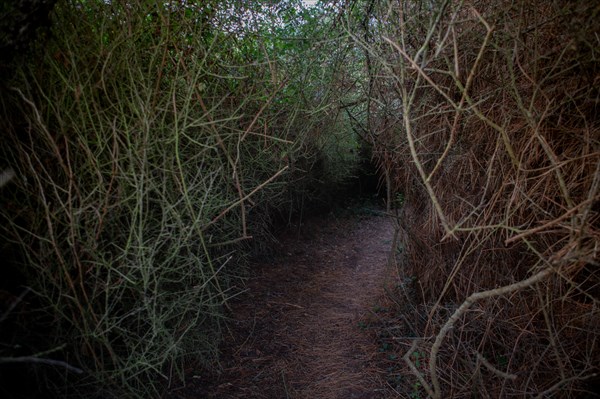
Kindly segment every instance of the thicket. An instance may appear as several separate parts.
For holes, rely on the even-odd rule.
[[[354,2],[356,17],[345,20],[347,29],[364,53],[370,78],[365,96],[369,98],[368,131],[381,167],[386,169],[392,185],[389,197],[402,206],[399,215],[403,271],[414,278],[414,284],[401,286],[418,297],[418,305],[404,311],[404,323],[400,321],[390,333],[404,364],[398,373],[414,377],[397,387],[416,397],[576,397],[599,382],[600,294],[600,114],[599,5],[593,2],[545,1],[414,1]],[[398,300],[405,308],[411,297]]]
[[[240,291],[246,255],[253,246],[268,246],[274,216],[285,219],[310,203],[326,201],[372,151],[387,184],[389,206],[397,206],[403,270],[415,282],[398,286],[412,296],[402,300],[405,321],[389,331],[402,360],[399,373],[415,377],[396,387],[417,396],[445,397],[576,396],[598,381],[600,203],[599,26],[600,7],[592,2],[547,1],[355,0],[303,11],[298,1],[252,2],[230,0],[193,2],[99,1],[58,1],[48,20],[42,14],[55,2],[42,0],[35,16],[14,19],[51,26],[38,36],[0,23],[3,56],[0,60],[0,127],[3,140],[0,150],[1,254],[5,260],[0,287],[0,365],[3,381],[24,376],[60,395],[80,395],[153,397],[181,379],[189,363],[214,364],[227,300]]]
[[[29,379],[30,383],[16,388],[24,396],[45,395],[115,397],[154,397],[182,379],[189,364],[211,365],[216,360],[224,309],[229,299],[239,293],[251,239],[259,245],[268,244],[272,217],[297,212],[308,202],[321,201],[351,178],[360,160],[360,144],[347,119],[332,102],[343,65],[342,52],[334,40],[319,40],[318,10],[302,10],[297,1],[270,3],[235,1],[171,2],[58,0],[49,17],[51,27],[1,65],[3,77],[0,104],[2,138],[1,232],[3,257],[1,309],[0,386]]]

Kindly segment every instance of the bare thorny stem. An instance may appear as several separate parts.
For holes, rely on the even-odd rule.
[[[382,79],[381,95],[388,94],[385,79],[395,83],[395,92],[391,95],[402,102],[397,120],[402,119],[401,133],[408,149],[410,168],[414,168],[437,218],[445,232],[445,237],[457,237],[458,232],[467,232],[479,249],[500,235],[500,230],[505,233],[504,243],[506,247],[519,243],[541,264],[547,265],[541,271],[537,266],[529,269],[537,271],[529,277],[511,284],[470,294],[440,329],[432,346],[429,368],[431,384],[427,383],[424,374],[411,362],[410,355],[416,348],[415,342],[403,358],[430,397],[439,398],[443,395],[437,364],[445,337],[468,312],[474,303],[490,298],[502,297],[519,290],[541,286],[540,282],[555,274],[596,304],[596,300],[578,286],[569,275],[567,264],[574,267],[590,261],[587,257],[565,257],[562,263],[536,249],[536,242],[531,236],[569,229],[572,237],[581,238],[589,227],[585,224],[593,203],[598,201],[597,188],[599,164],[595,165],[596,174],[586,197],[577,201],[574,197],[572,183],[565,167],[568,163],[588,157],[593,159],[598,157],[596,140],[594,149],[580,158],[562,153],[564,149],[547,139],[545,131],[552,112],[556,112],[557,101],[549,96],[544,97],[546,103],[540,106],[533,100],[545,96],[539,83],[520,64],[525,56],[502,48],[505,31],[495,36],[496,27],[489,23],[478,10],[471,6],[463,8],[461,16],[457,18],[462,2],[453,3],[459,5],[442,32],[438,36],[444,38],[436,43],[439,47],[434,56],[428,59],[426,51],[435,32],[440,30],[442,15],[449,2],[440,2],[437,15],[426,14],[425,22],[412,32],[412,26],[405,27],[405,16],[410,14],[403,2],[398,5],[399,26],[389,34],[381,37],[400,58],[395,58],[384,52],[377,54],[379,49],[354,34],[353,39],[389,74]],[[489,222],[491,218],[484,206],[496,203],[486,198],[489,184],[493,188],[493,162],[488,163],[486,187],[479,204],[471,204],[472,212],[460,222],[453,226],[450,215],[445,203],[446,196],[433,186],[433,178],[440,175],[452,149],[460,138],[461,125],[476,120],[489,131],[496,134],[496,149],[492,152],[497,164],[502,162],[499,158],[507,154],[506,172],[514,174],[503,181],[498,193],[513,185],[513,196],[523,195],[524,186],[517,180],[528,172],[525,166],[528,155],[519,145],[518,137],[511,136],[514,130],[512,115],[496,117],[487,93],[479,93],[479,86],[488,83],[484,81],[490,70],[482,67],[486,58],[501,56],[504,52],[509,60],[508,73],[511,77],[507,89],[517,101],[517,119],[526,121],[529,128],[530,142],[541,148],[540,155],[544,158],[540,163],[547,166],[545,174],[554,175],[557,184],[556,193],[546,195],[556,195],[560,210],[559,214],[547,212],[537,225],[514,223],[516,211],[512,197],[505,208],[502,220]],[[589,376],[568,377],[568,364],[561,356],[561,344],[549,306],[552,300],[549,296],[539,298],[546,327],[545,333],[557,362],[561,381],[544,392],[549,392],[578,378],[582,380]],[[448,137],[439,156],[434,151],[424,155],[420,147],[427,148],[420,140],[439,133],[424,131],[428,128],[419,126],[425,115],[435,115],[453,112],[452,118],[444,117],[445,123],[441,129],[447,129]],[[473,16],[474,23],[484,27],[485,31],[467,49],[472,51],[465,58],[471,57],[474,61],[462,69],[467,71],[465,80],[461,79],[459,53],[460,37],[456,37],[457,32],[465,29],[456,23],[466,15]],[[435,59],[449,37],[453,50],[454,60],[447,61],[448,69],[433,69],[428,64],[440,65]],[[498,369],[476,351],[478,367],[482,366],[503,379],[515,381],[516,375]],[[518,86],[518,78],[526,78],[535,89],[528,106],[522,98],[529,92]],[[423,97],[438,95],[442,104],[431,112]],[[460,95],[459,99],[450,95],[453,89],[435,81],[439,75],[447,83],[449,77]],[[570,241],[562,250],[564,255],[578,249],[582,242]],[[562,49],[549,69],[558,70],[566,50]],[[480,218],[486,221],[486,225],[463,226],[469,218]],[[450,277],[454,276],[467,254],[461,252]],[[523,75],[517,78],[510,62],[516,62]],[[532,65],[542,57],[535,49]],[[539,106],[540,113],[535,113],[534,106]],[[528,184],[538,184],[528,177]],[[435,304],[438,306],[446,289]],[[428,23],[427,30],[418,30]],[[532,200],[526,192],[526,202]],[[485,78],[478,80],[480,71]],[[390,160],[385,166],[394,165]],[[586,119],[586,130],[589,123]]]
[[[502,287],[486,291],[478,292],[470,295],[444,324],[436,337],[433,345],[431,349],[431,355],[429,368],[433,389],[433,397],[437,399],[441,397],[441,389],[437,369],[437,358],[444,339],[448,332],[453,328],[456,323],[469,309],[473,304],[481,300],[503,295],[532,286],[537,283],[545,279],[554,273],[554,269],[549,267],[522,281]]]

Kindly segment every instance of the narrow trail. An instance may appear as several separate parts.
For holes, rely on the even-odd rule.
[[[229,398],[345,398],[373,399],[382,397],[383,376],[374,364],[378,348],[375,340],[364,327],[371,310],[383,292],[383,286],[389,271],[387,260],[394,229],[389,220],[381,216],[364,215],[359,217],[316,219],[307,222],[299,236],[292,234],[282,238],[280,244],[280,255],[270,261],[256,266],[256,276],[249,281],[248,291],[239,302],[233,304],[233,327],[225,337],[226,343],[222,362],[223,372],[217,376],[199,376],[201,388],[195,392],[203,397]]]

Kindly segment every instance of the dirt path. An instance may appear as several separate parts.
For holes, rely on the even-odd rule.
[[[365,330],[366,318],[380,296],[388,272],[387,257],[393,233],[392,225],[386,218],[370,215],[357,217],[309,221],[303,228],[303,234],[283,237],[280,244],[281,254],[270,262],[256,266],[256,276],[249,282],[248,291],[239,302],[233,305],[234,326],[226,338],[223,359],[223,373],[217,376],[198,376],[196,392],[201,397],[230,398],[350,398],[373,399],[382,397],[382,374],[374,365],[378,348],[375,339]]]

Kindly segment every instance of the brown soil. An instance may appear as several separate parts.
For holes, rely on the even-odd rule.
[[[366,327],[370,313],[383,291],[383,286],[390,269],[386,266],[394,228],[387,218],[373,215],[354,217],[314,219],[304,224],[301,234],[289,234],[281,238],[277,255],[274,259],[255,265],[254,277],[248,282],[248,291],[232,307],[232,326],[225,338],[222,360],[222,371],[216,375],[203,374],[195,376],[194,387],[195,397],[234,398],[353,398],[372,399],[384,397],[385,373],[377,368],[378,344],[373,334]]]

